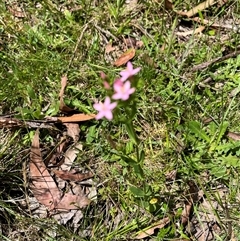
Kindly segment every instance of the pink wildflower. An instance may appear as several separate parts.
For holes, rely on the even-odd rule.
[[[109,90],[111,88],[110,84],[106,81],[103,81],[103,85],[106,90]]]
[[[121,77],[122,75],[121,80],[123,82],[125,81],[132,76],[136,75],[140,70],[141,68],[139,67],[135,69],[133,69],[133,66],[131,62],[129,61],[127,64],[127,68],[124,70],[120,72]]]
[[[112,97],[112,98],[116,100],[120,99],[125,101],[125,100],[129,99],[129,96],[133,93],[135,92],[135,88],[131,88],[131,86],[130,81],[126,81],[125,83],[119,81],[115,81],[113,86],[115,93]]]
[[[103,81],[103,85],[106,90],[109,90],[111,87],[109,83],[108,82],[108,78],[106,74],[102,71],[100,72],[100,76]]]
[[[117,103],[115,102],[111,103],[111,101],[109,97],[106,97],[105,101],[103,102],[105,103],[99,102],[100,103],[95,103],[93,106],[95,110],[99,111],[99,112],[96,116],[97,121],[99,119],[103,119],[101,118],[105,117],[109,120],[112,120],[113,116],[112,111],[117,105]]]
[[[124,85],[123,84],[122,80],[120,78],[116,78],[118,79],[115,79],[113,86],[119,85],[120,86]]]
[[[106,80],[107,78],[106,74],[102,71],[101,70],[100,75],[101,79]]]

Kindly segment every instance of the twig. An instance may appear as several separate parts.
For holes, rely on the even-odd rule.
[[[198,86],[200,87],[204,87],[208,86],[209,88],[209,85],[206,85],[214,79],[211,77],[209,77],[199,83]],[[216,77],[219,73],[221,71],[218,70],[212,74],[214,75],[212,76]]]
[[[190,70],[193,72],[197,71],[202,70],[214,64],[227,60],[227,59],[237,57],[240,53],[240,45],[239,47],[238,45],[237,49],[239,49],[239,50],[233,52],[221,57],[216,58],[210,61],[197,65],[196,65]]]
[[[11,128],[20,127],[37,128],[52,129],[56,129],[54,125],[57,121],[41,120],[30,120],[32,121],[19,120],[15,118],[7,118],[1,117],[0,120],[0,129],[3,128]]]

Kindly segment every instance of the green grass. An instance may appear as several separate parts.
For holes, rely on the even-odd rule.
[[[218,216],[220,230],[214,240],[224,240],[230,221],[232,230],[237,240],[240,236],[239,223],[239,166],[240,146],[239,141],[233,141],[227,137],[228,131],[240,132],[239,124],[240,56],[213,65],[201,71],[191,72],[193,66],[222,56],[224,52],[233,52],[240,43],[239,33],[228,29],[214,29],[207,27],[201,35],[190,35],[186,37],[180,37],[175,34],[183,28],[189,30],[199,26],[164,8],[164,1],[141,1],[130,11],[126,9],[125,1],[55,1],[45,0],[40,3],[25,0],[16,3],[26,13],[24,18],[14,17],[9,8],[11,1],[0,2],[0,77],[1,81],[0,100],[0,114],[5,115],[12,113],[19,119],[42,119],[47,116],[59,116],[59,105],[58,94],[61,87],[61,76],[67,74],[69,80],[65,95],[65,103],[83,113],[95,113],[92,105],[95,101],[104,99],[105,94],[99,74],[103,71],[114,80],[122,68],[113,67],[114,60],[124,49],[124,38],[133,37],[143,42],[143,47],[137,50],[133,63],[135,67],[140,66],[139,83],[136,93],[137,105],[137,112],[133,123],[140,140],[139,148],[146,153],[143,166],[144,180],[142,180],[132,166],[116,154],[115,147],[128,157],[134,158],[135,144],[128,136],[124,125],[117,121],[95,120],[80,124],[82,149],[75,164],[84,168],[93,170],[96,176],[98,197],[96,202],[84,210],[84,216],[80,221],[80,226],[75,232],[71,224],[60,225],[50,218],[42,220],[34,216],[18,201],[32,196],[23,175],[22,167],[29,162],[29,151],[34,130],[23,128],[12,129],[4,128],[0,130],[0,178],[1,182],[0,203],[1,235],[4,240],[128,240],[139,232],[165,217],[170,217],[171,223],[155,232],[151,240],[171,240],[184,235],[189,236],[185,227],[176,227],[181,218],[181,211],[188,196],[189,181],[193,181],[198,188],[203,191],[206,198],[214,204],[218,203],[223,209],[214,208]],[[239,24],[239,4],[237,0],[219,7],[215,5],[201,13],[203,18],[219,22],[228,20],[232,24]],[[41,130],[41,142],[44,149],[57,140],[56,133]],[[174,1],[174,8],[180,11],[192,9],[199,1]],[[117,49],[109,54],[105,54],[105,45],[110,41]],[[227,190],[226,200],[221,200],[219,186]],[[200,203],[196,202],[193,207],[198,217]],[[168,180],[168,173],[176,171],[176,177]],[[208,77],[213,79],[208,83],[201,85]],[[228,217],[224,207],[228,203]],[[155,67],[151,64],[149,59],[154,62]],[[157,203],[151,203],[155,197]]]

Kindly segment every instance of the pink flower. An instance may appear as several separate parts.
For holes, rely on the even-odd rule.
[[[133,66],[131,62],[129,61],[127,64],[127,68],[124,70],[120,72],[121,77],[122,75],[121,80],[123,82],[125,81],[132,76],[136,75],[140,70],[141,68],[139,67],[135,69],[133,69]]]
[[[111,88],[110,84],[106,81],[103,81],[103,85],[106,90],[109,90]]]
[[[113,99],[118,100],[118,99],[125,100],[129,99],[129,96],[133,93],[135,92],[135,88],[131,88],[131,86],[130,81],[127,81],[124,83],[118,80],[116,81],[115,81],[113,86],[115,93],[112,97]]]
[[[101,70],[100,75],[101,79],[106,80],[107,78],[106,74],[102,71]]]
[[[93,106],[95,110],[99,111],[100,112],[96,115],[95,119],[96,117],[97,120],[102,118],[105,117],[109,120],[112,120],[113,118],[112,110],[117,106],[117,103],[115,102],[111,103],[111,101],[109,97],[106,97],[105,101],[103,102],[105,103],[99,102],[100,103],[95,103]]]

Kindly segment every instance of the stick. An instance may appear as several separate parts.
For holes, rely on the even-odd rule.
[[[197,70],[202,70],[214,64],[227,60],[227,59],[237,57],[240,53],[240,46],[237,47],[238,50],[221,57],[216,58],[210,61],[197,65],[196,65],[192,68],[192,72],[199,71]]]

